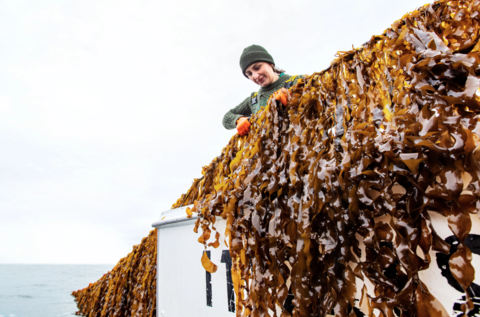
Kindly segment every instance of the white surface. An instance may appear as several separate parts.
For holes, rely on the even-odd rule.
[[[464,294],[459,292],[448,284],[447,279],[442,274],[437,264],[435,251],[430,251],[429,253],[432,261],[428,270],[422,271],[419,272],[419,277],[427,286],[432,295],[436,297],[442,304],[451,316],[455,316],[459,313],[453,314],[453,307],[454,303],[459,301]],[[450,229],[449,230],[447,219],[434,212],[429,212],[432,222],[432,224],[439,236],[443,239],[453,235]],[[474,282],[476,284],[480,284],[480,280],[478,272],[480,271],[480,256],[472,253],[472,264],[476,271]],[[479,216],[470,214],[470,217],[472,221],[472,226],[470,234],[480,234],[480,221]]]
[[[193,220],[195,220],[198,218],[197,213],[193,214],[191,218],[186,218],[186,212],[187,208],[192,208],[193,204],[185,206],[174,209],[162,212],[159,220],[153,223],[152,227],[158,228],[166,226],[172,227],[173,226],[178,226],[183,225],[182,222]]]
[[[436,251],[429,251],[431,262],[428,269],[418,273],[421,280],[427,287],[430,292],[444,307],[447,312],[452,316],[456,316],[458,312],[454,313],[453,308],[455,302],[461,302],[461,297],[465,294],[459,292],[448,283],[447,279],[443,276],[441,271],[438,267],[437,262]],[[433,226],[438,235],[443,239],[453,235],[448,226],[447,219],[437,213],[429,212]],[[360,300],[362,288],[365,282],[369,295],[375,297],[374,292],[374,286],[364,275],[364,281],[356,277],[357,296],[355,297]],[[472,222],[472,228],[469,234],[480,234],[480,221],[478,215],[470,215]],[[480,271],[480,256],[472,253],[472,264],[477,272]],[[364,261],[365,247],[362,239],[357,235],[362,251],[362,261]],[[390,222],[390,216],[383,216],[375,219],[376,222],[381,221]],[[474,283],[480,284],[480,279],[476,273]],[[379,316],[379,310],[374,309],[374,315]],[[420,248],[417,249],[422,255]]]
[[[217,218],[216,227],[221,235],[220,240],[221,245],[218,249],[208,248],[211,252],[211,259],[218,267],[217,272],[212,274],[212,307],[206,306],[206,273],[201,263],[201,258],[204,247],[196,241],[200,235],[193,232],[195,219],[175,223],[167,223],[172,219],[186,218],[185,207],[164,212],[156,224],[158,229],[157,272],[157,316],[235,316],[228,309],[226,274],[226,265],[220,262],[223,250],[228,250],[224,243],[225,220]],[[431,263],[429,269],[419,272],[420,278],[426,285],[429,290],[442,304],[448,313],[452,316],[456,316],[453,310],[454,303],[459,301],[463,294],[452,288],[437,266],[436,257],[436,252],[430,251]],[[435,213],[430,213],[433,225],[438,235],[444,239],[452,235],[445,218]],[[480,221],[477,215],[471,215],[472,223],[471,235],[480,233]],[[480,255],[473,254],[472,264],[476,270],[480,270]],[[361,295],[361,291],[364,282],[357,278],[356,282],[357,290],[357,300]],[[365,277],[365,282],[369,295],[374,296],[373,286]],[[389,216],[376,218],[376,221],[389,221]],[[480,284],[480,280],[476,274],[475,284]],[[169,224],[157,226],[162,221]],[[214,237],[215,233],[213,231],[210,237]],[[364,248],[363,241],[359,245]],[[378,317],[378,311],[375,312]]]
[[[222,251],[228,249],[223,242],[224,238],[225,220],[217,218],[216,227],[221,235],[220,240],[221,244],[218,249],[208,248],[211,252],[211,259],[218,267],[217,272],[211,274],[212,292],[212,307],[208,307],[206,303],[206,272],[201,263],[201,258],[204,247],[196,241],[200,235],[193,232],[194,220],[179,223],[175,226],[170,225],[159,227],[158,231],[157,268],[157,317],[202,316],[235,316],[235,314],[228,311],[226,264],[220,262]],[[212,233],[212,238],[216,234]]]

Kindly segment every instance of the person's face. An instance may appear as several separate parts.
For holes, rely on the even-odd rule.
[[[273,65],[266,62],[256,62],[247,67],[245,73],[250,80],[262,87],[265,87],[272,83],[278,79],[278,75],[273,70]]]

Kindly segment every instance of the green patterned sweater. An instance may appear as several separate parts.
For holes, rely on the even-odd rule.
[[[304,76],[291,76],[286,74],[282,74],[276,81],[265,87],[261,87],[257,93],[254,92],[237,106],[226,113],[223,119],[222,123],[226,129],[232,129],[236,128],[236,121],[241,117],[249,117],[259,111],[261,108],[266,106],[268,98],[276,91],[284,87],[285,87],[285,83],[291,79],[293,79],[293,85],[296,84],[297,80]],[[257,103],[252,106],[252,99],[256,93]]]

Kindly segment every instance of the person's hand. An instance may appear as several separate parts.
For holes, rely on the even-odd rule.
[[[287,105],[288,101],[289,93],[287,89],[285,88],[283,88],[275,92],[274,93],[274,97],[277,101],[281,101],[281,103],[285,106]]]
[[[237,123],[237,130],[238,134],[242,136],[248,134],[249,130],[249,128],[251,125],[246,117],[241,117],[237,120],[236,125]]]

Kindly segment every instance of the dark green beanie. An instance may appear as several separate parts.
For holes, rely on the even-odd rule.
[[[245,48],[240,58],[240,66],[243,74],[248,78],[245,73],[247,67],[256,62],[262,61],[270,63],[275,64],[272,56],[268,53],[266,49],[261,46],[257,45],[252,45]]]

